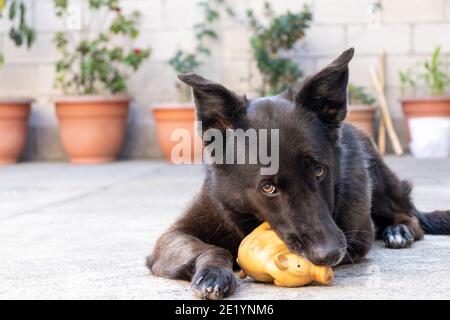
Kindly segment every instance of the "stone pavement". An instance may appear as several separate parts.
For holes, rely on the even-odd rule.
[[[122,162],[99,166],[73,166],[62,163],[28,163],[7,167],[0,167],[0,299],[187,299],[192,297],[188,282],[152,278],[145,266],[145,259],[159,235],[172,223],[198,190],[203,176],[201,166],[171,166],[161,162],[143,162]],[[388,250],[379,241],[363,263],[335,268],[335,283],[328,287],[315,286],[292,289],[278,288],[271,285],[257,284],[247,280],[241,282],[234,299],[371,299],[450,298],[450,236],[426,236],[425,240],[414,244],[410,250]],[[414,197],[419,208],[425,210],[450,208],[450,160],[420,160],[407,157],[386,159],[401,177],[413,179],[415,186]]]

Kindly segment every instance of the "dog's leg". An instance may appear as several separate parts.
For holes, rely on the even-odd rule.
[[[153,253],[148,259],[147,264],[154,275],[173,279],[190,280],[194,291],[197,296],[203,299],[219,299],[231,295],[234,291],[236,287],[236,281],[233,271],[233,259],[231,254],[228,250],[212,245],[207,244],[195,237],[179,231],[169,231],[162,236],[157,243]]]
[[[191,281],[192,288],[197,296],[204,299],[220,299],[231,295],[235,290],[237,282],[233,272],[234,262],[237,256],[238,246],[244,235],[226,219],[225,209],[217,205],[209,197],[206,192],[202,192],[195,200],[188,209],[172,227],[159,238],[153,251],[146,263],[154,275],[167,278]]]
[[[371,248],[375,238],[375,230],[373,222],[371,218],[371,192],[370,188],[353,188],[343,191],[342,199],[352,199],[352,201],[341,201],[337,209],[339,213],[336,222],[344,234],[347,242],[347,250],[346,255],[341,264],[357,263],[366,256]],[[366,182],[362,185],[370,186],[368,174],[364,174],[360,171],[359,175],[348,175],[347,180],[355,179]],[[351,185],[356,185],[357,182],[348,184]]]
[[[415,209],[411,199],[411,185],[406,181],[402,181],[387,167],[378,155],[373,160],[371,170],[373,176],[374,186],[372,208],[372,217],[378,230],[377,234],[379,238],[383,239],[387,247],[396,249],[409,247],[415,241],[422,239],[424,233],[416,216],[414,215]]]
[[[372,222],[369,217],[370,221],[357,225],[347,225],[348,229],[346,228],[341,228],[345,235],[347,242],[347,251],[346,255],[341,264],[354,264],[359,262],[365,257],[372,247],[375,238],[375,234],[374,227]]]

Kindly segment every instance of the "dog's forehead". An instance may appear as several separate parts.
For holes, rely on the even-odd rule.
[[[323,132],[319,120],[308,111],[296,110],[295,104],[291,101],[281,96],[275,96],[271,97],[259,98],[250,101],[247,110],[247,115],[250,127],[257,129],[279,129],[280,149],[280,155],[287,154],[291,157],[300,157],[303,155],[310,155],[316,158],[324,158],[328,154],[327,141]]]
[[[271,97],[267,97],[254,99],[250,100],[247,109],[247,118],[250,127],[257,129],[281,129],[290,125],[293,111],[295,105],[290,101],[278,96]]]
[[[292,112],[295,106],[294,103],[280,96],[271,96],[269,97],[259,98],[250,100],[249,105],[247,109],[247,115],[250,120],[254,120],[263,119],[266,123]]]
[[[308,134],[310,124],[306,121],[303,121],[301,112],[296,112],[294,103],[280,96],[276,96],[272,97],[268,97],[255,99],[250,101],[247,110],[247,116],[249,127],[257,129],[276,129],[280,130],[280,135],[291,134],[297,136],[303,136]]]

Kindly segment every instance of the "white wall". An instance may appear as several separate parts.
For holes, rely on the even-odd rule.
[[[313,10],[314,22],[305,39],[298,44],[292,55],[306,73],[310,73],[325,65],[343,50],[351,46],[356,48],[356,57],[351,65],[351,82],[371,87],[368,66],[376,63],[381,49],[385,49],[387,54],[387,96],[397,124],[401,127],[401,114],[398,102],[399,94],[398,70],[404,69],[429,55],[437,44],[443,45],[443,51],[450,51],[450,0],[383,0],[382,23],[381,28],[369,28],[367,24],[367,9],[372,0],[272,0],[273,5],[278,12],[300,9],[307,2]],[[191,49],[195,46],[193,27],[201,18],[201,12],[196,5],[197,0],[122,0],[124,10],[140,9],[144,15],[143,32],[137,43],[141,46],[151,46],[153,50],[152,58],[147,62],[139,73],[130,80],[130,92],[135,98],[130,123],[130,132],[124,152],[124,158],[144,158],[160,156],[148,107],[155,103],[176,100],[175,74],[167,62],[177,48]],[[57,128],[51,96],[58,93],[53,90],[54,62],[57,58],[52,41],[54,32],[61,29],[60,22],[53,17],[53,0],[29,0],[33,7],[30,18],[38,31],[38,39],[31,51],[15,48],[6,36],[8,26],[4,21],[0,21],[0,47],[5,54],[6,64],[0,71],[0,96],[30,96],[36,99],[31,124],[31,133],[26,158],[35,160],[61,159],[63,154],[57,135]],[[224,16],[217,26],[221,38],[220,42],[212,43],[213,56],[202,69],[202,74],[214,80],[220,81],[232,89],[252,96],[258,86],[258,75],[249,50],[249,33],[244,25]],[[229,0],[240,16],[244,16],[245,9],[249,7],[261,12],[264,0]]]

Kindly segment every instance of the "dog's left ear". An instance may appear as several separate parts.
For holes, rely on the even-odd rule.
[[[239,122],[244,117],[245,113],[246,101],[245,97],[240,97],[230,90],[221,85],[208,80],[194,73],[179,75],[178,78],[186,84],[192,87],[197,111],[197,119],[202,122],[203,131],[211,128],[218,129],[222,131],[229,128],[233,128],[235,123]]]
[[[318,118],[330,129],[337,129],[345,118],[347,113],[347,89],[349,74],[349,70],[348,65],[354,54],[354,49],[350,48],[342,53],[339,57],[326,67],[311,77],[305,80],[302,86],[295,97],[295,101],[298,106],[305,108],[317,114]]]

